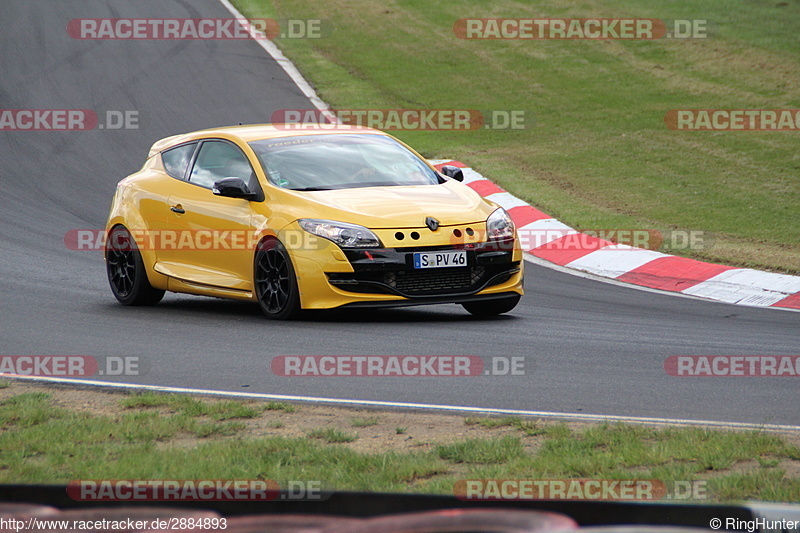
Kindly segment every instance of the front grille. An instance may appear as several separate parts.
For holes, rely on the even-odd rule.
[[[490,286],[507,281],[514,271],[518,271],[518,264],[499,265],[415,270],[397,270],[380,272],[368,271],[349,273],[328,273],[330,283],[348,292],[382,294],[399,294],[411,297],[470,293],[479,291],[491,280]]]
[[[401,292],[414,295],[456,292],[462,292],[469,289],[477,278],[473,275],[474,270],[483,270],[482,266],[475,268],[463,268],[451,269],[447,268],[426,270],[391,272],[386,274],[385,283]]]

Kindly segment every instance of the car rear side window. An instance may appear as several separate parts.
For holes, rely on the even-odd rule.
[[[166,172],[171,176],[177,179],[185,180],[186,171],[188,167],[195,148],[197,143],[189,143],[162,152],[161,156]]]
[[[237,147],[230,143],[222,141],[205,141],[201,146],[189,180],[192,183],[208,188],[212,188],[215,182],[224,178],[233,177],[241,178],[252,192],[256,192],[260,190],[253,170],[244,153]]]

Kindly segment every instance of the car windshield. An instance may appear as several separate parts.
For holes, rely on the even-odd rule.
[[[328,135],[312,135],[256,141],[249,143],[258,156],[268,178],[276,186],[289,189],[306,191],[386,186],[432,185],[442,183],[442,179],[418,157],[394,139],[378,135],[364,134],[332,134]]]

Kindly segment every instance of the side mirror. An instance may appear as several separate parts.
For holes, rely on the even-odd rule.
[[[457,181],[462,182],[464,178],[462,170],[460,168],[450,165],[446,165],[442,167],[441,172],[446,176]]]
[[[237,177],[227,177],[215,182],[212,189],[213,194],[225,197],[248,199],[249,200],[254,198],[258,195],[250,191],[248,187],[242,179]]]

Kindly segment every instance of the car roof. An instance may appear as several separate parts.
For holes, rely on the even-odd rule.
[[[245,125],[215,128],[171,136],[160,140],[153,144],[148,157],[172,147],[183,143],[206,138],[220,138],[232,140],[239,140],[246,143],[251,141],[311,135],[348,134],[364,134],[387,135],[380,131],[372,128],[348,125],[322,124],[259,124],[257,125]]]

